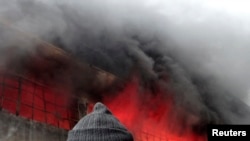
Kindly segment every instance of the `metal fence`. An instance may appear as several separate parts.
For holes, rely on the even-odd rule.
[[[0,72],[0,109],[16,115],[22,117],[57,127],[62,129],[69,130],[73,128],[74,126],[85,113],[84,108],[79,114],[79,106],[84,106],[78,103],[77,98],[65,96],[65,95],[52,90],[49,87],[35,81],[28,79],[24,77],[7,73]],[[135,132],[134,135],[136,141],[175,141],[163,137],[151,134],[147,132]],[[72,103],[68,102],[72,100]]]
[[[169,140],[168,138],[159,136],[146,132],[136,132],[135,134],[134,132],[135,141],[175,141],[173,140]]]
[[[77,112],[78,114],[77,104],[73,104],[76,102],[69,103],[72,101],[77,100],[73,97],[69,97],[69,96],[52,90],[48,87],[44,85],[39,83],[20,76],[1,72],[0,75],[0,109],[5,110],[13,114],[26,118],[58,127],[64,129],[69,130],[75,125],[79,118]]]

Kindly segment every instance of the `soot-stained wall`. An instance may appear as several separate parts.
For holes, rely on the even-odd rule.
[[[40,123],[16,116],[4,111],[0,111],[0,140],[3,141],[66,141],[67,135],[67,131],[62,129],[56,128],[55,127]]]

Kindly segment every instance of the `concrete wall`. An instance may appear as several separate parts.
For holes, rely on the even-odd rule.
[[[0,111],[0,141],[66,141],[67,137],[67,131],[60,129],[44,124],[43,124],[26,119],[8,113],[4,111]]]

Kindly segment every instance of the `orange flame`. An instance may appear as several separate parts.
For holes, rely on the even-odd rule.
[[[104,102],[110,109],[113,113],[129,130],[133,132],[136,141],[206,141],[205,135],[198,135],[194,133],[191,129],[186,129],[179,123],[177,119],[175,119],[174,112],[180,112],[181,110],[175,111],[173,105],[173,100],[170,93],[166,98],[166,92],[163,93],[159,91],[156,95],[151,93],[150,91],[141,89],[137,80],[136,81],[132,81],[127,84],[124,90],[120,92],[116,96],[111,98],[109,97],[104,98]],[[180,130],[183,133],[176,132]]]

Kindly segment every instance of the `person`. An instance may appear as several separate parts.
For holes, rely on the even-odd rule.
[[[93,112],[90,113],[83,117],[74,127],[70,132],[69,130],[67,141],[133,141],[133,137],[131,133],[126,129],[124,125],[122,125],[119,121],[110,111],[105,105],[99,102],[94,105]]]

